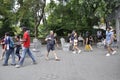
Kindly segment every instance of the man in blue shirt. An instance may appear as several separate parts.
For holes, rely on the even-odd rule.
[[[116,51],[112,49],[111,45],[113,42],[113,31],[112,33],[111,28],[107,28],[106,35],[106,42],[108,53],[107,52],[106,56],[110,56],[110,54],[115,54],[116,52]]]
[[[12,55],[12,62],[11,65],[13,65],[14,66],[16,63],[15,63],[15,54],[14,54],[14,47],[12,47],[10,46],[11,41],[13,41],[12,38],[10,37],[8,32],[5,33],[5,49],[6,49],[5,59],[4,60],[3,66],[8,66],[8,60],[9,60],[9,56]],[[11,40],[11,41],[10,41]],[[14,44],[13,44],[14,45]]]

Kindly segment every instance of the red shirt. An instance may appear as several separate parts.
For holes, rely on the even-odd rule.
[[[28,48],[30,47],[30,37],[28,33],[29,32],[24,32],[23,39],[27,40],[24,42],[23,43],[23,47]]]

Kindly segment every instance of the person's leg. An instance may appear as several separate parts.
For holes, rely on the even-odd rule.
[[[85,50],[88,51],[90,50],[89,44],[86,44],[85,46]]]
[[[5,53],[5,49],[2,49],[2,54],[0,60],[4,59],[3,58]]]
[[[8,61],[10,54],[10,50],[7,50],[5,54],[5,59],[3,65],[4,66],[8,65]]]
[[[47,52],[45,58],[47,60],[49,60],[48,56],[49,56],[50,49],[51,49],[50,45],[47,45]]]
[[[25,48],[21,48],[23,49],[22,52],[21,58],[18,64],[19,65],[23,65],[24,60],[26,55],[27,49]]]
[[[76,45],[74,45],[73,48],[73,54],[77,53],[76,49],[77,51],[76,46]]]
[[[55,47],[53,46],[51,46],[51,50],[52,50],[56,61],[59,61],[60,60],[57,55],[55,51]]]
[[[14,49],[10,49],[10,52],[12,56],[12,65],[13,65],[17,64],[15,62],[15,56]]]
[[[18,61],[19,61],[21,57],[20,54],[20,48],[18,46],[16,49],[16,54],[18,57]]]
[[[19,53],[16,53],[16,54],[18,57],[18,61],[19,61],[21,57]]]
[[[110,46],[111,45],[107,44],[107,48],[108,54],[107,52],[106,56],[110,56],[111,52]]]
[[[107,50],[108,48],[108,53],[111,53],[111,49],[109,45],[108,47]]]
[[[57,55],[54,49],[53,52],[56,62],[57,61],[59,61],[60,60]]]
[[[78,53],[81,53],[81,50],[77,47],[79,46],[75,45],[75,49],[77,49]]]
[[[89,46],[89,47],[92,52],[93,49],[91,45],[90,43]]]
[[[110,46],[111,53],[114,54],[116,53],[116,50]]]
[[[29,48],[28,47],[27,52],[28,54],[33,61],[33,63],[36,63],[36,61],[34,57]]]

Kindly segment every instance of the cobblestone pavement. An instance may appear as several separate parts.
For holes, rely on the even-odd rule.
[[[49,55],[50,59],[51,60],[47,61],[45,60],[44,56],[46,52],[46,50],[45,46],[42,46],[41,50],[40,48],[40,52],[33,52],[37,60],[37,64],[36,65],[32,65],[31,62],[32,62],[30,58],[28,57],[26,57],[24,64],[24,66],[20,68],[15,68],[15,67],[10,65],[11,61],[11,58],[9,61],[9,65],[4,67],[3,65],[2,67],[3,61],[0,61],[0,80],[120,80],[120,51],[118,48],[117,50],[117,54],[113,55],[109,57],[107,57],[105,56],[106,52],[106,50],[101,48],[98,48],[94,47],[94,50],[91,52],[84,52],[83,48],[81,48],[82,50],[83,51],[79,54],[74,54],[70,51],[63,51],[59,49],[56,49],[56,51],[61,60],[59,61],[55,61],[53,56],[51,52],[50,57]],[[1,51],[1,46],[0,49]]]

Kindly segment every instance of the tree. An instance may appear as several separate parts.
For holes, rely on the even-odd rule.
[[[35,6],[32,6],[33,16],[34,16],[35,28],[35,36],[37,39],[38,35],[38,28],[42,19],[43,19],[44,14],[45,16],[44,9],[46,4],[46,0],[35,0],[34,2],[33,0],[33,5]]]
[[[50,4],[48,4],[49,8],[47,12],[48,14],[49,12],[49,15],[47,21],[49,27],[47,28],[52,29],[53,29],[57,32],[61,31],[57,34],[61,34],[62,31],[63,33],[63,34],[70,31],[74,29],[74,30],[78,31],[87,30],[93,30],[93,26],[95,25],[99,25],[99,23],[102,18],[104,19],[108,18],[107,17],[115,8],[119,6],[120,2],[119,0],[111,0],[113,1],[107,0],[66,0],[68,1],[64,0],[58,0],[59,2],[60,3],[55,3],[54,0],[51,0]]]
[[[12,31],[12,27],[11,27],[14,20],[13,5],[14,7],[14,0],[9,1],[11,0],[0,0],[0,7],[1,5],[0,10],[0,17],[1,15],[0,21],[2,24],[0,28],[0,36],[4,36],[5,31],[6,32],[8,32]]]

